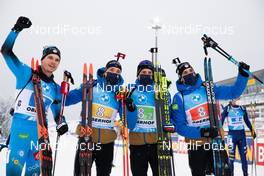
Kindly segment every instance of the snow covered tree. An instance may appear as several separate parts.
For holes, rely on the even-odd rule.
[[[2,137],[6,138],[9,134],[10,130],[11,122],[12,117],[9,112],[12,107],[14,100],[11,98],[7,99],[7,100],[0,98],[0,137]]]

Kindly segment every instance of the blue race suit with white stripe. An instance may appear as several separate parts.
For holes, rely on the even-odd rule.
[[[236,150],[236,146],[238,146],[238,150],[240,155],[242,166],[242,168],[244,176],[248,176],[248,165],[246,156],[247,152],[247,147],[245,131],[244,126],[244,121],[251,132],[252,130],[252,126],[249,120],[247,112],[245,107],[241,106],[237,106],[227,105],[221,115],[222,117],[222,125],[224,122],[226,117],[227,117],[228,125],[228,130],[229,128],[228,135],[229,155],[231,170],[233,174],[234,172],[234,163]]]
[[[183,84],[178,80],[176,83],[177,88],[179,92],[174,95],[172,104],[170,109],[171,111],[171,117],[172,123],[176,126],[175,131],[181,135],[188,138],[193,139],[200,139],[201,137],[200,129],[205,128],[210,126],[208,112],[206,92],[204,85],[203,87],[203,82],[199,74],[197,74],[198,80],[194,86]],[[215,85],[215,95],[217,100],[226,100],[236,98],[240,96],[243,92],[246,86],[248,78],[238,74],[236,81],[233,85]]]
[[[197,81],[194,86],[183,84],[179,79],[176,83],[177,88],[179,92],[175,94],[170,110],[171,110],[171,122],[175,125],[176,129],[175,130],[181,135],[185,137],[186,142],[192,146],[190,150],[188,150],[189,161],[189,165],[191,169],[192,175],[205,175],[205,172],[212,172],[213,155],[212,148],[210,150],[206,150],[202,145],[210,143],[210,139],[206,138],[202,138],[200,130],[202,128],[206,128],[210,127],[209,115],[208,106],[207,100],[206,89],[201,78],[199,74],[197,74]],[[225,85],[220,86],[216,84],[214,88],[216,100],[225,99],[229,99],[236,98],[240,96],[244,90],[246,86],[248,78],[243,76],[239,74],[234,84],[229,86]]]
[[[31,79],[31,68],[27,65],[21,62],[12,50],[16,39],[18,35],[18,33],[14,31],[11,31],[5,41],[2,47],[1,51],[5,61],[7,65],[12,72],[16,78],[16,94],[19,95],[16,100],[15,105],[13,119],[11,127],[11,134],[10,143],[8,149],[7,159],[6,174],[7,176],[14,175],[21,175],[23,168],[25,167],[25,176],[40,175],[40,164],[38,158],[38,136],[36,120],[36,113],[34,99],[34,94],[33,85]],[[60,106],[58,102],[60,101],[60,86],[56,84],[53,80],[53,76],[47,77],[42,71],[40,66],[39,68],[40,72],[41,84],[43,93],[43,97],[46,115],[50,106],[54,117],[58,115]]]
[[[97,79],[93,81],[93,88],[92,121],[92,125],[93,129],[92,138],[93,142],[96,143],[106,144],[114,142],[116,138],[116,133],[114,129],[114,121],[117,116],[117,112],[120,116],[122,113],[121,106],[120,102],[116,98],[116,94],[119,90],[119,87],[123,84],[124,80],[121,76],[118,85],[110,85],[106,84],[106,80],[103,75],[107,68],[103,67],[97,70]],[[71,90],[67,96],[66,104],[64,105],[68,106],[76,104],[82,101],[82,91],[83,85],[81,84],[79,88]],[[89,86],[89,83],[86,84]]]
[[[91,137],[94,144],[100,146],[100,150],[93,150],[93,161],[95,161],[97,175],[110,175],[112,167],[114,146],[114,141],[116,140],[117,136],[116,132],[114,128],[114,121],[117,117],[117,113],[121,116],[122,112],[121,103],[116,98],[116,94],[119,90],[124,81],[120,74],[120,81],[115,85],[109,85],[106,80],[104,76],[106,70],[105,66],[97,70],[97,79],[93,83],[92,121],[92,132]],[[75,89],[70,91],[67,97],[66,106],[76,104],[82,101],[82,94],[83,84],[81,84],[80,88]],[[87,83],[87,87],[89,87],[89,83]]]

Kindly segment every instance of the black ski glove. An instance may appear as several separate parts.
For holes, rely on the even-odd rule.
[[[19,32],[23,30],[25,28],[29,28],[32,24],[32,23],[29,18],[21,16],[20,16],[17,21],[13,28],[11,29],[14,31]]]
[[[126,106],[128,110],[128,111],[133,112],[135,111],[136,107],[134,103],[132,98],[128,97],[127,99],[126,97]]]
[[[213,127],[214,128],[201,128],[200,131],[201,137],[212,138],[214,138],[218,136],[218,132],[217,128]]]
[[[243,62],[239,62],[239,72],[242,76],[247,77],[249,77],[249,74],[245,71],[243,70],[249,70],[250,68],[250,66]]]
[[[60,136],[64,134],[68,131],[68,125],[65,120],[65,118],[66,117],[62,116],[61,122],[58,122],[59,119],[57,117],[56,122],[57,126],[56,127],[57,132]]]

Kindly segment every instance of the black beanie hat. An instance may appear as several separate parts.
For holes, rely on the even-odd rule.
[[[180,78],[182,74],[185,69],[192,68],[192,66],[188,63],[190,62],[182,62],[184,63],[180,63],[177,67],[176,72],[179,76]]]
[[[111,67],[115,67],[120,69],[122,72],[122,67],[120,63],[116,60],[110,60],[106,65],[106,70]]]
[[[144,60],[140,62],[137,68],[137,77],[141,71],[141,70],[146,69],[150,69],[153,73],[154,71],[154,66],[152,62],[148,60]]]
[[[43,56],[42,54],[41,60],[43,60],[47,55],[51,54],[55,54],[59,56],[59,58],[61,58],[60,51],[56,46],[46,46],[48,47],[44,47],[43,52]]]

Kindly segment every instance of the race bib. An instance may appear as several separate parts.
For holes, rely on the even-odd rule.
[[[110,107],[101,105],[99,104],[93,103],[92,108],[92,118],[93,118],[92,122],[92,126],[96,128],[111,129],[115,128],[114,127],[114,120],[117,114],[117,110]]]
[[[15,113],[18,113],[23,114],[28,116],[32,116],[27,120],[36,120],[35,115],[36,117],[36,111],[34,97],[34,90],[24,89],[21,93],[16,102],[15,107]],[[44,95],[43,94],[43,99],[46,115],[47,113],[49,108],[53,101],[53,100],[49,98]]]
[[[135,128],[131,131],[138,132],[146,132],[144,133],[151,132],[156,132],[156,123],[155,108],[152,106],[146,106],[138,105],[138,115],[137,113],[138,119]]]
[[[209,125],[209,114],[208,107],[207,103],[206,103],[199,105],[190,109],[186,111],[188,122],[189,125],[192,126],[204,126]]]

